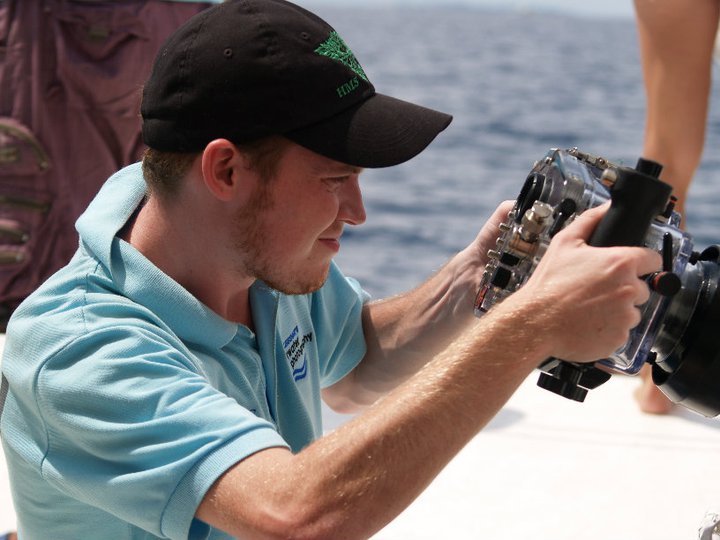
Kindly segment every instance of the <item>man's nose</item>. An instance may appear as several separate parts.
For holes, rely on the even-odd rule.
[[[357,177],[343,184],[343,190],[338,219],[352,225],[360,225],[366,221],[366,213],[362,197],[362,193],[359,184],[359,180]]]

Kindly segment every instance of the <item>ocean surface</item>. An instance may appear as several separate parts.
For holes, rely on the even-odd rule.
[[[377,299],[415,287],[472,240],[499,201],[516,198],[530,169],[551,148],[577,148],[632,167],[642,151],[645,101],[635,24],[632,18],[592,18],[552,13],[489,11],[481,8],[445,7],[344,7],[305,3],[334,26],[349,45],[378,91],[451,113],[455,121],[419,157],[397,167],[364,171],[361,180],[368,218],[364,225],[346,229],[338,263]],[[705,154],[687,202],[687,226],[697,248],[720,242],[720,127],[720,94],[716,88],[712,97]]]

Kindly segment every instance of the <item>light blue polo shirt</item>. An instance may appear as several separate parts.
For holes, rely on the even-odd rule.
[[[367,295],[333,265],[327,283],[315,294],[291,296],[281,294],[258,282],[250,289],[256,333],[220,317],[116,235],[146,195],[140,164],[131,165],[110,178],[76,225],[82,242],[72,261],[35,292],[15,312],[8,329],[2,367],[10,387],[0,425],[22,540],[52,539],[229,538],[192,517],[207,490],[222,473],[249,454],[271,447],[286,446],[297,452],[322,434],[320,389],[343,378],[365,354],[360,311]]]

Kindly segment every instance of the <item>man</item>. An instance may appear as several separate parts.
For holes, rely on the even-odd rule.
[[[157,60],[143,95],[144,139],[150,148],[142,165],[132,165],[111,178],[78,222],[82,245],[73,260],[19,307],[10,324],[3,367],[8,389],[1,427],[22,538],[367,538],[397,516],[504,403],[534,367],[550,355],[582,362],[603,357],[624,343],[650,293],[640,276],[660,268],[659,255],[641,248],[590,248],[585,242],[604,210],[588,210],[554,239],[538,269],[525,286],[478,321],[471,312],[486,256],[509,205],[501,205],[473,243],[415,291],[374,303],[332,263],[344,228],[366,220],[358,182],[362,167],[386,167],[412,158],[449,124],[450,116],[376,93],[351,51],[333,29],[314,15],[283,0],[241,0],[214,7],[190,21],[170,38]],[[320,396],[337,411],[364,413],[328,435],[321,436]]]

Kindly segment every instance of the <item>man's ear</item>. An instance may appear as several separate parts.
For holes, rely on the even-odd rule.
[[[209,191],[218,199],[224,201],[230,201],[237,195],[237,191],[242,187],[242,176],[247,173],[244,156],[233,143],[225,139],[216,139],[207,144],[202,154],[201,167],[204,182]]]

